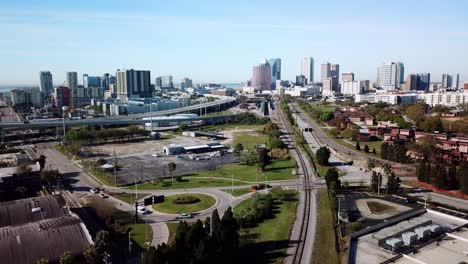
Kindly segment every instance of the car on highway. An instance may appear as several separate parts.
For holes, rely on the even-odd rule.
[[[151,155],[154,157],[160,157],[160,155],[155,153]]]
[[[102,198],[108,198],[109,196],[103,193],[100,193],[98,196]]]
[[[183,213],[179,215],[175,218],[178,219],[189,219],[193,218],[193,215],[187,213]]]
[[[94,194],[100,193],[99,192],[99,190],[92,188],[94,189],[90,189],[90,192]]]

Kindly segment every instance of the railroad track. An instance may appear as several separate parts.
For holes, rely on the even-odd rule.
[[[289,148],[296,153],[300,164],[303,171],[303,189],[305,196],[303,208],[303,213],[301,221],[300,232],[300,237],[297,245],[292,259],[292,263],[297,264],[301,263],[304,256],[304,250],[308,234],[309,222],[310,217],[311,213],[310,206],[311,190],[310,177],[309,170],[305,161],[300,152],[295,144],[291,144],[290,145],[288,141],[288,148]],[[294,132],[289,123],[286,122],[282,113],[279,116],[285,128],[289,133],[292,136]]]

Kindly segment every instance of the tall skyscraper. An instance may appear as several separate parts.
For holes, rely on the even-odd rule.
[[[53,83],[52,74],[48,71],[41,71],[40,74],[40,90],[42,93],[44,98],[49,98],[53,90]]]
[[[401,88],[401,84],[403,83],[404,65],[400,62],[392,62],[390,63],[384,63],[378,68],[378,72],[377,81],[382,88],[386,90],[395,90]]]
[[[75,108],[75,98],[76,90],[78,86],[78,77],[77,72],[67,72],[66,74],[67,84],[68,89],[69,87],[70,99],[70,108],[73,109]]]
[[[173,76],[171,75],[163,75],[165,76],[160,76],[156,78],[155,82],[155,86],[160,89],[170,89],[174,88],[173,81]]]
[[[90,76],[87,74],[83,74],[83,86],[84,88],[93,87],[101,87],[101,77],[97,76]]]
[[[443,74],[442,77],[442,87],[445,88],[451,88],[452,84],[452,76],[448,74]]]
[[[339,77],[340,75],[339,64],[332,64],[331,66],[331,70],[332,86],[333,91],[338,92],[340,92],[339,85]]]
[[[256,64],[253,68],[252,75],[251,87],[256,87],[262,90],[271,90],[271,69],[270,65],[266,59],[264,61],[257,65]]]
[[[301,75],[305,76],[307,79],[309,84],[314,82],[314,59],[311,57],[305,57],[307,58],[303,58],[301,65]]]
[[[276,82],[277,80],[281,80],[281,59],[279,58],[275,58],[273,59],[269,59],[268,61],[270,65],[271,70],[271,74],[272,88],[276,88]]]
[[[323,83],[325,79],[330,78],[331,76],[331,64],[328,62],[321,64],[321,82]]]
[[[460,74],[456,73],[458,74],[454,74],[453,83],[452,88],[457,90],[459,89],[460,79]]]
[[[185,89],[193,87],[193,83],[191,79],[189,78],[183,78],[181,82],[180,88],[183,90],[185,90]]]
[[[150,97],[152,96],[150,76],[150,71],[139,70],[135,70],[131,69],[127,70],[117,70],[116,76],[117,78],[117,87],[116,92],[119,98],[126,100],[132,97]]]

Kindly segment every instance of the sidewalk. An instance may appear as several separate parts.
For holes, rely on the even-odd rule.
[[[157,222],[159,223],[150,223],[150,225],[152,229],[153,237],[151,243],[152,246],[156,247],[161,244],[164,243],[168,243],[169,237],[169,230],[166,224],[162,222]]]

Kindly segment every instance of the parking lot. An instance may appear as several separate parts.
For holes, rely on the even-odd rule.
[[[140,182],[150,181],[159,178],[171,176],[167,166],[170,162],[174,162],[177,166],[172,176],[189,175],[201,171],[213,170],[216,166],[220,166],[222,163],[227,164],[236,162],[237,158],[231,153],[226,153],[222,159],[217,152],[206,153],[202,154],[190,154],[172,155],[170,156],[163,154],[163,147],[172,144],[186,146],[206,144],[214,140],[202,138],[195,138],[171,134],[162,134],[163,139],[159,140],[147,140],[139,142],[121,143],[112,143],[85,147],[83,151],[90,160],[104,159],[110,164],[114,164],[114,150],[118,169],[116,172],[116,180],[118,185],[129,185],[134,183],[135,181]],[[113,169],[108,172],[113,174]]]
[[[128,185],[134,183],[136,181],[141,182],[153,180],[157,178],[169,177],[170,173],[167,166],[170,162],[174,162],[177,166],[172,176],[189,175],[201,171],[214,170],[215,166],[220,166],[222,162],[225,164],[236,162],[236,157],[231,153],[226,153],[222,161],[220,157],[209,157],[209,154],[189,155],[165,156],[155,157],[151,155],[137,155],[117,158],[117,163],[120,168],[116,173],[118,185]],[[190,159],[191,155],[194,159]]]

